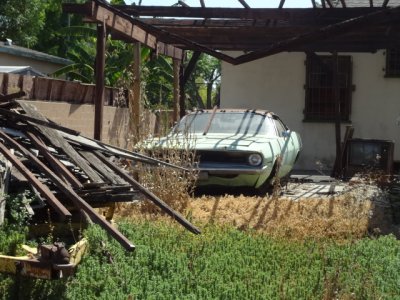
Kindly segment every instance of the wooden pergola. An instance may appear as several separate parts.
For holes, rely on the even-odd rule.
[[[285,0],[281,0],[277,8],[252,8],[243,0],[238,0],[244,8],[206,8],[204,0],[199,1],[200,7],[189,7],[182,1],[178,1],[178,6],[157,6],[111,5],[99,0],[90,0],[84,4],[64,4],[64,12],[83,14],[86,21],[98,23],[97,72],[98,76],[97,80],[98,94],[97,100],[95,137],[100,139],[103,81],[105,32],[110,33],[113,38],[144,45],[154,50],[155,53],[172,57],[174,62],[175,118],[178,118],[178,106],[181,117],[185,112],[184,88],[200,54],[205,53],[234,65],[242,64],[285,51],[302,52],[312,55],[316,52],[330,52],[337,59],[338,52],[374,52],[380,49],[400,48],[400,0],[364,0],[366,5],[362,7],[353,7],[361,1],[347,0],[321,0],[320,4],[312,0],[309,8],[284,8]],[[336,125],[337,157],[340,152],[340,111],[338,111]],[[182,64],[186,50],[195,51],[190,61]],[[242,51],[240,56],[230,56],[227,51]],[[135,104],[138,108],[139,89],[136,88]],[[139,73],[137,69],[135,78],[137,82],[134,86],[138,86]],[[337,78],[337,70],[333,70],[333,79]],[[340,110],[340,105],[338,100],[337,109]]]

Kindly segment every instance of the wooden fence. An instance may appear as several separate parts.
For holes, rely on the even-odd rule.
[[[35,100],[58,101],[76,104],[93,104],[95,96],[95,85],[50,78],[32,76],[6,73],[0,73],[0,92],[4,95],[14,93],[20,91],[24,91],[27,95],[22,99]],[[127,92],[119,89],[106,87],[105,92],[105,105],[114,106],[126,106],[128,102],[127,99]]]

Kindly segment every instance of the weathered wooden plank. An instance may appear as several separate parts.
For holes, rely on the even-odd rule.
[[[125,185],[128,184],[127,182],[117,175],[116,175],[112,169],[111,169],[95,156],[92,152],[88,151],[79,151],[79,152],[92,166],[94,168],[104,177],[108,179],[112,184],[121,184]]]
[[[40,130],[53,145],[57,147],[62,149],[77,166],[82,169],[84,173],[88,176],[91,181],[97,183],[103,183],[103,180],[101,178],[89,165],[69,143],[54,129],[39,125],[37,126]],[[29,116],[42,121],[47,121],[47,119],[32,105],[24,101],[19,100],[21,101],[17,101]]]
[[[45,78],[37,77],[35,77],[34,85],[35,83],[34,95],[35,99],[42,100],[46,100],[47,98],[48,89],[49,85],[49,80]]]
[[[15,93],[21,90],[21,83],[20,79],[22,75],[9,73],[8,76],[7,94]]]
[[[235,58],[233,64],[238,65],[262,58],[288,50],[294,46],[303,45],[308,43],[320,41],[325,39],[342,33],[358,26],[364,26],[375,22],[381,22],[385,20],[385,18],[392,16],[400,11],[400,5],[392,8],[384,9],[368,13],[364,15],[330,25],[322,27],[316,30],[291,38],[278,42],[263,50],[254,51],[250,53],[239,56]],[[338,50],[334,48],[330,50]]]
[[[72,215],[54,195],[47,186],[40,182],[28,168],[24,166],[20,160],[11,153],[3,143],[0,143],[0,151],[28,180],[40,193],[48,202],[62,218],[71,217]],[[13,147],[20,148],[19,144],[10,138],[4,133],[0,130],[0,137],[8,142],[13,144]],[[32,153],[30,158],[34,157]]]
[[[128,37],[131,40],[142,43],[151,48],[155,49],[160,32],[158,33],[157,37],[146,28],[146,24],[131,18],[129,14],[125,14],[104,2],[92,1],[81,6],[83,10],[79,11],[79,4],[73,5],[67,5],[63,6],[64,11],[70,11],[76,13],[86,14],[86,17],[94,21],[107,24],[106,26],[117,32],[122,36]],[[174,49],[173,51],[170,50],[174,58],[181,59],[182,50],[178,49]],[[132,26],[132,29],[128,35],[127,31],[130,27],[126,25],[126,22],[130,22]],[[92,10],[88,9],[89,5],[91,3]],[[166,52],[161,54],[168,55]],[[174,48],[174,46],[169,46]]]
[[[242,5],[244,8],[249,9],[251,8],[246,2],[245,0],[238,0]]]
[[[18,121],[29,122],[40,125],[43,127],[50,129],[56,129],[64,131],[74,135],[79,135],[79,132],[56,124],[48,122],[46,119],[42,120],[37,118],[26,115],[19,114],[12,111],[1,108],[0,109],[0,115],[3,115]]]
[[[53,168],[61,176],[75,188],[82,188],[83,186],[71,172],[57,159],[49,152],[47,146],[37,137],[31,132],[24,132],[30,140],[38,149],[41,155],[45,157],[47,161]]]
[[[102,24],[97,24],[96,54],[96,66],[95,64],[96,72],[95,80],[96,78],[95,99],[95,105],[94,128],[94,138],[98,140],[102,139],[103,118],[104,104],[104,96],[105,82],[104,78],[105,66],[105,55],[106,33],[106,29],[105,25],[101,23]]]
[[[67,185],[53,172],[29,151],[21,145],[9,137],[4,133],[0,131],[0,136],[6,140],[23,153],[44,173],[45,173],[60,190],[63,193],[73,202],[75,206],[81,209],[89,215],[93,222],[100,225],[103,228],[121,244],[126,250],[130,251],[134,250],[135,246],[132,243],[107,221],[96,213],[91,206],[87,203],[75,192]],[[17,167],[29,176],[30,171],[17,159],[12,155],[4,145],[0,142],[0,152]],[[39,184],[36,183],[37,178],[33,176],[29,181],[36,184],[34,186],[41,192],[46,190],[47,186],[45,186],[39,182]],[[57,200],[53,194],[49,191],[51,195],[48,195],[52,201]],[[54,208],[59,209],[63,208],[62,204],[60,203]],[[67,210],[66,215],[70,214]],[[50,196],[54,197],[53,200]],[[43,185],[44,189],[41,189]],[[27,173],[24,169],[28,171]]]
[[[114,25],[113,25],[115,29],[127,35],[130,35],[131,31],[132,33],[133,26],[131,22],[124,18],[121,18],[123,17],[117,15],[114,20]]]
[[[178,121],[180,115],[180,111],[179,106],[180,108],[179,95],[180,91],[179,86],[180,76],[179,78],[179,73],[181,61],[176,59],[173,59],[173,120],[174,122]]]
[[[116,174],[120,176],[139,191],[146,197],[165,212],[173,218],[179,223],[191,232],[197,234],[201,234],[200,230],[183,217],[182,215],[174,210],[168,205],[130,176],[119,168],[119,167],[108,160],[103,154],[98,151],[93,151],[96,155],[101,161],[112,169]]]
[[[105,152],[111,155],[124,158],[129,160],[138,161],[149,164],[157,165],[162,166],[166,166],[174,169],[178,169],[182,171],[190,171],[186,168],[182,167],[169,163],[159,160],[153,158],[136,152],[129,151],[125,149],[115,146],[104,143],[96,140],[81,136],[76,136],[65,133],[60,133],[67,139],[71,141],[79,144],[83,147],[96,150],[100,150],[101,152]]]
[[[10,94],[4,95],[5,96],[0,96],[0,102],[4,102],[14,99],[22,97],[26,95],[26,93],[22,91],[21,91],[19,92],[18,92]]]

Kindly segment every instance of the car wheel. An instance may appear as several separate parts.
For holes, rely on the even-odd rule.
[[[263,197],[268,194],[272,194],[274,188],[275,178],[277,171],[277,162],[275,162],[275,163],[272,170],[270,175],[266,180],[260,187],[256,188],[256,194],[259,196]]]

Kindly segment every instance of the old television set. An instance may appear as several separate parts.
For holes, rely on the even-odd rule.
[[[352,176],[357,173],[365,173],[377,171],[380,171],[385,174],[391,174],[393,169],[394,142],[387,140],[363,139],[350,139],[348,145],[347,149],[346,172],[346,176]]]

